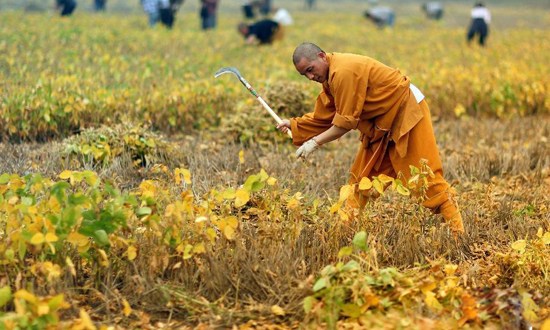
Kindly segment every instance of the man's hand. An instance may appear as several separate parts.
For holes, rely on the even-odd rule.
[[[319,146],[317,142],[312,138],[304,143],[296,152],[296,157],[306,159],[312,152],[319,148]]]
[[[291,126],[290,122],[291,121],[287,119],[283,119],[281,123],[276,126],[277,129],[282,132],[285,133],[289,130]]]

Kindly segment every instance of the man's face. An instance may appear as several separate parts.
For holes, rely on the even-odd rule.
[[[328,79],[328,75],[329,69],[327,58],[325,53],[320,52],[315,60],[310,60],[304,57],[295,65],[296,70],[302,75],[310,80],[315,81],[319,83],[324,83]]]

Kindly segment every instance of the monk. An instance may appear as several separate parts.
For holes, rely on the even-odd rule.
[[[361,145],[351,168],[350,184],[359,183],[364,176],[369,178],[383,174],[394,177],[401,172],[406,179],[410,178],[410,165],[420,167],[421,160],[425,158],[436,177],[429,178],[429,187],[423,205],[437,213],[441,213],[444,219],[455,234],[464,232],[462,218],[450,187],[443,177],[442,164],[437,147],[428,106],[422,93],[410,81],[408,77],[376,60],[365,56],[341,53],[326,53],[317,45],[305,42],[296,48],[293,55],[293,63],[298,72],[309,79],[322,84],[322,91],[317,98],[314,111],[297,118],[285,119],[276,128],[285,133],[290,129],[293,136],[293,143],[299,147],[295,154],[304,159],[321,146],[342,136],[351,130],[359,130],[361,134]],[[348,200],[348,206],[356,210],[364,207],[369,197],[357,189],[353,197]]]

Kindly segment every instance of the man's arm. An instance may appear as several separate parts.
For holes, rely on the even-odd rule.
[[[250,34],[245,40],[246,44],[250,45],[254,45],[258,43],[258,40],[254,34]]]
[[[350,130],[336,126],[333,125],[328,129],[322,133],[314,137],[313,138],[318,145],[320,146],[327,143],[335,140],[341,137],[346,134]]]

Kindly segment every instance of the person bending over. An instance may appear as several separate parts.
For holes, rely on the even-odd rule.
[[[238,26],[238,30],[240,34],[244,37],[247,44],[262,44],[260,45],[270,44],[274,41],[280,39],[279,36],[282,32],[280,24],[270,19],[264,19],[252,24],[240,23]]]
[[[418,88],[412,84],[409,78],[398,71],[372,58],[360,55],[343,53],[327,53],[314,43],[302,43],[293,52],[293,62],[296,69],[303,76],[322,85],[322,90],[317,98],[313,112],[295,118],[285,119],[276,127],[283,132],[291,130],[294,144],[300,146],[296,153],[298,157],[305,158],[321,146],[339,138],[351,130],[357,130],[361,133],[360,146],[351,169],[350,184],[358,184],[364,176],[369,178],[384,174],[395,178],[401,172],[407,181],[411,177],[410,166],[420,167],[423,160],[428,160],[427,164],[433,171],[435,177],[428,177],[429,185],[423,205],[437,213],[441,213],[444,219],[455,234],[464,233],[462,218],[452,190],[443,176],[442,163],[439,155],[428,106],[424,96]],[[364,195],[361,190],[356,189],[353,196],[348,199],[346,206],[349,214],[354,215],[364,207],[370,196]]]

